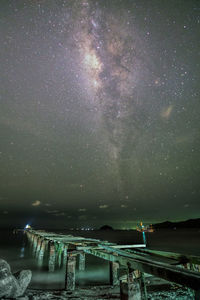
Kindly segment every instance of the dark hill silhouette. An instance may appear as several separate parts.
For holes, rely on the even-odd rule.
[[[200,218],[196,219],[190,219],[185,221],[175,222],[166,221],[161,223],[154,224],[153,227],[153,228],[157,229],[162,228],[200,228]]]
[[[98,230],[114,230],[111,226],[107,225],[105,225],[99,228],[101,229]]]

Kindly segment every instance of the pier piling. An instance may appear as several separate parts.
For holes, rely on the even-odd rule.
[[[79,271],[84,271],[85,269],[85,253],[80,252],[79,257]]]
[[[119,267],[119,263],[115,262],[109,262],[110,272],[110,284],[114,286],[119,285],[118,273]]]
[[[76,261],[76,256],[69,255],[67,260],[67,264],[66,279],[66,290],[71,290],[71,291],[75,289],[75,277]]]
[[[63,254],[63,260],[62,265],[64,270],[66,270],[67,266],[66,267],[67,263],[67,259],[68,247],[67,245],[64,245]]]
[[[49,265],[48,263],[49,268],[49,272],[54,272],[55,268],[56,257],[55,246],[54,242],[51,241],[50,243],[49,256]]]
[[[128,269],[128,273],[127,276],[123,276],[120,281],[120,299],[123,300],[142,300],[141,282],[140,279],[138,271],[135,271],[131,269]]]
[[[62,262],[62,256],[64,247],[63,243],[60,243],[58,244],[57,253],[58,266],[60,269]]]
[[[41,245],[38,257],[38,265],[40,268],[43,264],[44,257],[47,246],[47,243],[45,239],[43,239]]]
[[[36,234],[33,239],[33,253],[32,251],[33,255],[34,257],[35,255],[35,254],[37,246],[38,237]]]
[[[39,237],[37,241],[36,252],[35,250],[35,255],[38,260],[40,252],[42,242],[42,238]]]

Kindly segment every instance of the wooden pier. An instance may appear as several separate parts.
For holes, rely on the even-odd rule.
[[[119,245],[100,240],[81,237],[75,237],[71,235],[66,235],[36,230],[27,229],[25,232],[30,243],[33,255],[37,258],[39,266],[43,266],[44,257],[48,257],[48,264],[49,272],[54,272],[56,266],[64,270],[66,279],[65,284],[66,290],[75,290],[75,270],[78,257],[78,261],[79,270],[85,271],[85,255],[89,254],[103,259],[109,261],[110,265],[110,285],[120,285],[120,299],[125,300],[134,300],[147,299],[147,295],[144,277],[144,272],[194,290],[195,300],[200,299],[200,257],[194,256],[185,256],[176,253],[156,251],[149,250],[144,247],[147,245]]]

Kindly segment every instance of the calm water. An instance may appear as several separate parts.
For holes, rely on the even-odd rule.
[[[33,275],[31,286],[33,288],[53,289],[64,288],[64,272],[60,270],[57,270],[53,273],[48,273],[46,265],[42,269],[37,266],[37,261],[32,256],[26,237],[23,233],[15,234],[8,230],[0,230],[1,237],[0,242],[0,257],[8,261],[11,266],[13,272],[16,272],[22,269],[32,269]],[[158,250],[180,252],[178,253],[196,255],[200,256],[200,230],[197,229],[191,230],[162,230],[147,234],[147,240],[148,248]],[[88,255],[86,257],[86,270],[83,272],[78,271],[78,267],[76,274],[76,284],[81,285],[109,284],[109,267],[108,262],[92,256]],[[73,232],[71,231],[62,231],[62,233],[71,234],[75,236],[81,236],[95,238],[123,244],[133,244],[142,243],[142,233],[135,231],[77,231]]]

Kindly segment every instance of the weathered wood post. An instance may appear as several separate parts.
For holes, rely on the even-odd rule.
[[[31,239],[32,245],[34,240],[34,235],[31,231]]]
[[[55,247],[55,243],[52,241],[50,241],[49,257],[49,261],[48,266],[49,268],[49,272],[53,272],[55,269],[56,256]]]
[[[33,242],[33,234],[27,231],[25,231],[27,237],[29,249],[30,252],[32,250]]]
[[[63,268],[65,271],[66,273],[67,263],[67,259],[68,245],[64,245],[63,254],[63,263],[62,261]]]
[[[30,232],[26,232],[28,236],[29,233],[29,250],[31,254],[33,250],[34,240],[34,234]]]
[[[44,239],[43,238],[41,245],[38,257],[38,265],[40,268],[43,264],[44,255],[47,247],[47,241]]]
[[[123,300],[127,300],[128,294],[127,277],[128,279],[128,269],[124,267],[120,266],[119,270],[119,274],[120,288],[120,299]]]
[[[62,270],[64,274],[65,282],[65,289],[66,287],[66,280],[67,266],[67,261],[68,249],[68,245],[64,244],[63,254],[62,263]]]
[[[119,285],[118,271],[119,267],[119,263],[111,261],[110,263],[109,261],[110,273],[110,284],[114,286]]]
[[[33,245],[34,235],[32,233],[28,232],[27,231],[27,235],[28,235],[31,246]]]
[[[147,300],[148,299],[147,290],[146,286],[145,277],[144,273],[141,273],[141,288],[142,296],[143,300]]]
[[[141,287],[139,276],[139,272],[134,270],[130,268],[128,268],[128,271],[127,280],[124,278],[123,277],[121,281],[120,279],[120,299],[123,300],[142,300],[142,296]]]
[[[79,269],[80,271],[84,271],[85,269],[85,253],[81,252],[80,251],[79,258]]]
[[[60,242],[57,244],[57,260],[58,266],[60,269],[62,262],[62,257],[64,246],[64,244]]]
[[[41,237],[37,236],[36,245],[34,253],[34,256],[37,257],[38,250],[40,238]]]
[[[37,245],[35,255],[37,259],[39,256],[40,251],[42,242],[42,238],[40,236],[37,241]]]
[[[125,278],[125,276],[121,278],[120,281],[120,300],[127,300],[131,298],[128,298],[128,287],[127,278]]]
[[[23,232],[26,234],[28,241],[29,243],[31,239],[30,233],[26,231]]]
[[[70,255],[68,255],[67,263],[66,280],[66,290],[74,290],[75,288],[75,277],[76,261],[76,256]]]
[[[181,265],[180,265],[181,267],[189,270],[196,271],[194,268],[195,265],[189,262],[185,262]],[[194,295],[194,299],[197,300],[199,300],[200,298],[200,290],[195,290],[195,291],[189,288],[188,287],[188,292]]]
[[[34,257],[36,249],[37,247],[37,243],[38,237],[36,234],[33,239],[33,252],[32,253]]]

